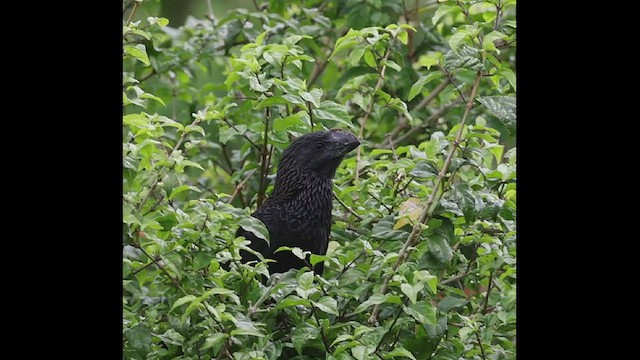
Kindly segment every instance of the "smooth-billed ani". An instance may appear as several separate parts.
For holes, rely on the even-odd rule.
[[[258,238],[252,233],[239,228],[235,236],[242,236],[251,241],[250,247],[265,257],[277,261],[269,263],[270,274],[285,272],[292,268],[300,269],[308,264],[289,251],[272,252],[282,246],[297,247],[315,254],[326,255],[331,225],[332,197],[332,180],[336,170],[345,155],[361,144],[354,135],[346,131],[338,129],[331,130],[306,134],[293,141],[283,153],[278,168],[273,192],[252,215],[262,221],[267,227],[270,237],[270,246],[263,240]],[[241,249],[242,263],[258,260],[256,256]],[[325,264],[321,262],[313,266],[315,272],[322,276]]]

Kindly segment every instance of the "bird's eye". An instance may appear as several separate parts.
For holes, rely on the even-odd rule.
[[[324,148],[324,143],[320,142],[316,142],[315,144],[315,148],[318,150],[320,150]]]

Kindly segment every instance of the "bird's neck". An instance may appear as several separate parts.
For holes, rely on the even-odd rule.
[[[331,178],[319,176],[312,172],[295,169],[289,169],[289,171],[278,172],[274,189],[271,197],[277,197],[284,200],[305,199],[311,200],[323,208],[331,209],[332,199],[332,187],[333,183]]]

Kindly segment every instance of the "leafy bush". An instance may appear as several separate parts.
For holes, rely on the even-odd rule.
[[[123,2],[123,294],[124,357],[130,359],[368,359],[372,358],[451,359],[515,359],[516,230],[515,77],[515,0],[459,1],[304,0],[256,2],[256,8],[188,19],[184,26],[171,27],[166,18],[150,17],[137,20],[134,12],[148,3],[141,0]],[[355,155],[344,159],[335,177],[334,223],[327,256],[312,256],[312,263],[326,261],[323,278],[303,269],[272,277],[266,286],[260,282],[261,274],[268,274],[265,263],[241,264],[239,252],[248,243],[234,234],[239,225],[268,238],[264,225],[249,215],[271,192],[279,156],[294,136],[331,127],[347,128],[363,140]]]

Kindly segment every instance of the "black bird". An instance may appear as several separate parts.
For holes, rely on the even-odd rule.
[[[289,251],[272,252],[281,246],[298,247],[313,254],[326,255],[331,224],[332,198],[332,181],[336,170],[345,155],[361,144],[352,133],[338,129],[306,134],[293,141],[283,153],[278,167],[274,190],[261,206],[252,215],[266,224],[270,237],[270,246],[263,240],[242,228],[238,229],[236,236],[242,236],[251,241],[249,247],[266,257],[277,261],[269,264],[270,274],[285,272],[292,268],[299,269],[307,265],[305,261],[299,258]],[[258,260],[256,256],[241,249],[242,263]],[[317,274],[322,275],[325,263],[319,262],[313,269]]]

